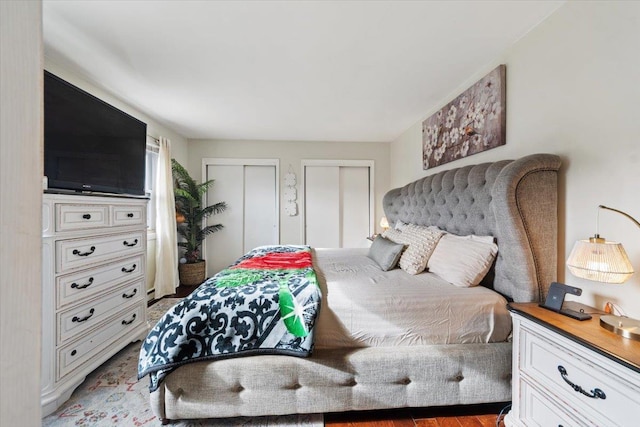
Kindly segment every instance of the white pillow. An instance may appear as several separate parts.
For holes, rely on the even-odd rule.
[[[434,230],[413,224],[403,224],[402,231],[395,229],[389,229],[384,232],[383,236],[397,243],[401,243],[408,246],[402,254],[399,263],[400,268],[406,272],[413,275],[421,273],[425,270],[427,263],[443,232],[439,230]]]
[[[488,272],[498,252],[498,248],[491,236],[459,236],[447,233],[442,236],[428,261],[428,271],[434,273],[455,286],[464,287],[470,287],[477,286]]]

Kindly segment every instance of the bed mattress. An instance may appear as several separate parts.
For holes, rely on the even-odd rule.
[[[503,296],[485,287],[461,288],[452,285],[432,273],[410,275],[399,268],[384,272],[367,256],[368,249],[315,249],[314,262],[323,295],[323,300],[316,328],[315,348],[386,347],[438,344],[456,344],[501,342],[507,340],[511,332],[511,320],[506,307],[507,302]]]

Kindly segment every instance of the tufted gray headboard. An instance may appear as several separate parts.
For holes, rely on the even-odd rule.
[[[394,224],[398,220],[425,226],[433,225],[452,233],[462,235],[474,234],[495,236],[499,249],[494,268],[487,277],[492,283],[483,283],[517,302],[543,301],[551,281],[556,281],[557,269],[557,176],[561,162],[558,156],[549,154],[534,154],[515,160],[507,160],[463,167],[441,172],[425,177],[399,188],[391,190],[384,196],[383,207],[390,224]]]

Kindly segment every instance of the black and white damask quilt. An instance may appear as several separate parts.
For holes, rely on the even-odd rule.
[[[168,374],[180,365],[192,362],[262,354],[277,354],[306,357],[312,353],[315,320],[320,309],[321,293],[312,264],[311,251],[308,246],[263,246],[250,251],[229,267],[206,281],[187,297],[168,311],[148,334],[142,345],[138,365],[138,379],[150,375],[150,390],[154,391]]]

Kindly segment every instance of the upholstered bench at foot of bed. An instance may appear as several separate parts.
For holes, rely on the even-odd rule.
[[[283,356],[263,356],[222,360],[215,363],[200,362],[186,365],[169,375],[157,391],[151,394],[152,409],[159,418],[165,420],[330,412],[392,408],[454,405],[509,401],[511,394],[511,343],[493,343],[384,348],[368,348],[349,350],[316,350],[312,358],[307,359]]]

